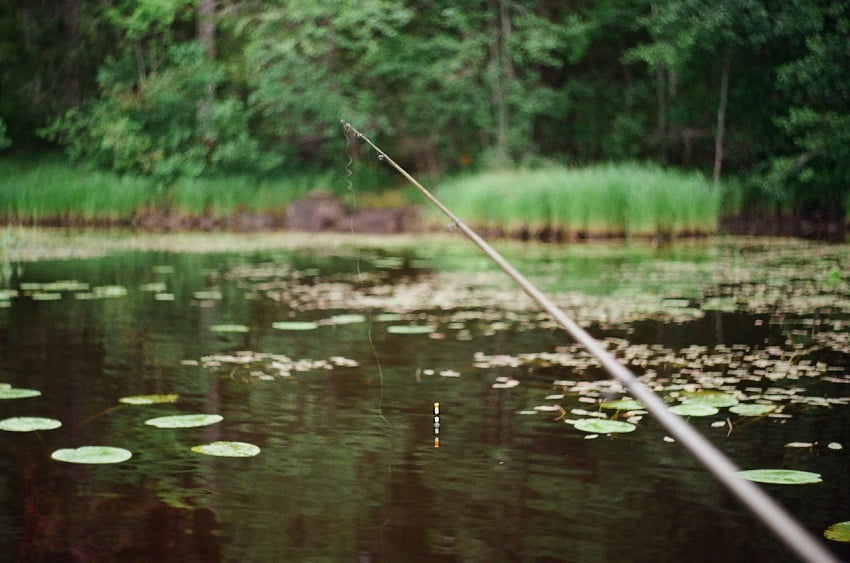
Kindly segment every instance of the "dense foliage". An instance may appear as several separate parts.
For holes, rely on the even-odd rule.
[[[473,0],[468,2],[391,0],[105,0],[101,2],[29,0],[2,0],[0,43],[0,150],[25,149],[41,139],[60,144],[75,158],[101,168],[165,178],[226,173],[260,174],[280,167],[299,168],[337,164],[346,147],[338,124],[342,118],[367,131],[400,161],[420,173],[455,171],[471,166],[506,166],[554,161],[577,165],[606,160],[640,159],[702,171],[716,178],[738,176],[754,199],[788,208],[844,208],[850,173],[850,4],[836,0],[674,0],[658,3],[647,0]]]

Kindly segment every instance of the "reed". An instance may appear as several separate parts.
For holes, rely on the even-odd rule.
[[[624,236],[675,236],[687,233],[715,233],[720,210],[721,188],[699,175],[634,163],[611,163],[576,169],[554,167],[536,170],[488,172],[447,181],[438,188],[439,197],[461,217],[479,228],[512,232],[523,229],[534,235],[549,231],[568,237]]]

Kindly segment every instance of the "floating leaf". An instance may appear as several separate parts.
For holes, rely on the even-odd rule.
[[[217,423],[223,420],[223,416],[216,414],[194,414],[190,415],[177,415],[158,417],[146,420],[145,424],[159,428],[187,428],[207,426]]]
[[[173,403],[177,401],[180,395],[176,394],[150,394],[148,395],[144,395],[128,396],[120,398],[119,402],[127,404],[138,405],[145,405],[167,403]]]
[[[61,427],[62,423],[58,420],[49,418],[33,417],[15,417],[0,420],[0,430],[20,432],[25,432],[43,430],[51,430]]]
[[[36,390],[19,388],[5,387],[0,387],[0,399],[14,399],[36,397],[42,394],[40,391]]]
[[[616,410],[642,410],[645,408],[642,403],[634,399],[627,398],[617,400],[604,402],[600,405],[602,408]]]
[[[826,447],[832,450],[842,450],[843,448],[842,444],[841,444],[837,442],[830,442]]]
[[[732,312],[736,312],[737,308],[735,299],[731,297],[712,297],[705,300],[701,306],[702,310],[709,311]]]
[[[209,290],[207,291],[196,291],[193,295],[195,299],[202,300],[221,300],[223,296],[221,292],[216,290]]]
[[[158,293],[153,297],[157,301],[175,301],[176,297],[173,293]]]
[[[329,321],[333,324],[339,325],[348,324],[352,324],[361,323],[366,321],[366,317],[361,314],[343,314],[330,317]]]
[[[278,330],[295,331],[302,331],[313,330],[319,327],[318,323],[310,321],[283,321],[279,322],[274,322],[271,327]]]
[[[730,407],[739,403],[738,399],[730,395],[721,392],[709,391],[701,391],[692,393],[682,393],[686,398],[682,404],[700,404],[707,405],[719,408]]]
[[[820,474],[811,472],[781,469],[757,469],[753,470],[738,471],[738,475],[746,479],[757,482],[775,484],[809,484],[818,483],[822,481]]]
[[[167,291],[167,285],[162,282],[154,282],[152,283],[147,283],[140,286],[141,291],[150,292],[161,293]]]
[[[814,446],[814,443],[810,442],[795,441],[791,442],[785,444],[785,447],[796,448],[810,448]]]
[[[54,301],[63,299],[61,293],[51,292],[44,292],[42,293],[36,293],[31,296],[31,299],[35,301]]]
[[[579,430],[590,433],[600,434],[619,433],[625,433],[635,431],[636,425],[626,422],[591,418],[589,419],[580,419],[575,422],[574,427]]]
[[[84,446],[77,448],[58,449],[51,454],[51,458],[55,460],[71,463],[92,464],[102,464],[119,463],[127,460],[132,457],[132,453],[125,449],[116,447],[104,446]]]
[[[391,322],[398,321],[402,319],[402,315],[395,313],[383,313],[375,316],[374,320],[377,322]]]
[[[191,448],[194,452],[206,455],[225,457],[250,457],[258,455],[261,451],[259,447],[250,443],[225,441],[216,441],[208,444],[198,445]]]
[[[843,542],[850,542],[850,521],[845,521],[843,522],[835,523],[824,530],[823,534],[828,540]]]
[[[772,411],[776,408],[772,405],[760,404],[738,404],[730,407],[730,412],[743,416],[760,416]]]
[[[696,417],[711,416],[716,414],[720,411],[715,407],[709,404],[705,404],[698,402],[693,402],[689,401],[679,405],[673,406],[669,408],[669,411],[680,416],[691,416]]]
[[[213,332],[224,333],[246,333],[250,330],[248,326],[237,324],[218,324],[209,326],[209,330]]]
[[[387,327],[387,332],[392,334],[407,335],[427,334],[434,332],[435,328],[427,325],[392,325]]]

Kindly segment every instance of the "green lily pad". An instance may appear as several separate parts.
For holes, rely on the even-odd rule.
[[[718,408],[730,407],[739,403],[738,399],[730,395],[721,392],[709,391],[699,391],[697,392],[683,394],[686,398],[682,404],[699,404],[712,406]]]
[[[434,332],[435,328],[427,325],[392,325],[387,327],[387,332],[393,334],[415,335],[420,334],[426,334]]]
[[[736,404],[729,408],[730,412],[743,416],[760,416],[772,411],[776,408],[772,405],[760,404]]]
[[[352,324],[361,323],[366,321],[366,317],[361,314],[343,314],[330,317],[329,321],[333,324],[339,325],[346,324]]]
[[[627,398],[617,400],[604,402],[599,406],[606,409],[621,410],[642,410],[645,408],[642,403],[634,399]]]
[[[843,542],[850,542],[850,521],[845,521],[843,522],[835,523],[824,530],[823,534],[828,540]]]
[[[40,391],[36,390],[10,387],[4,388],[0,387],[0,399],[14,399],[36,397],[42,394]]]
[[[259,447],[250,443],[226,441],[217,441],[207,444],[198,445],[191,448],[194,452],[206,455],[224,457],[250,457],[258,455],[261,451]]]
[[[31,299],[35,301],[54,301],[62,299],[62,294],[55,292],[43,292],[41,293],[36,293],[31,296]]]
[[[145,395],[128,396],[120,398],[118,402],[134,405],[145,405],[167,403],[173,403],[177,401],[180,396],[177,394],[151,394]]]
[[[680,416],[691,416],[698,417],[715,415],[719,412],[718,408],[709,404],[705,404],[698,401],[688,401],[682,404],[673,406],[669,408],[669,411]]]
[[[213,332],[224,333],[246,333],[250,330],[247,326],[239,324],[218,324],[209,326],[209,330]]]
[[[279,322],[274,322],[271,327],[278,330],[295,331],[302,331],[313,330],[319,327],[318,323],[310,321],[283,321]]]
[[[382,313],[375,316],[374,320],[378,322],[393,322],[401,320],[403,316],[397,313]]]
[[[602,419],[590,418],[588,419],[581,419],[575,422],[574,427],[579,430],[590,433],[597,434],[620,433],[625,433],[634,431],[637,427],[633,424],[621,421],[617,421]]]
[[[223,420],[223,416],[216,414],[193,414],[189,415],[177,415],[158,417],[146,420],[145,424],[159,428],[187,428],[207,426],[217,423]]]
[[[711,298],[707,298],[703,303],[701,307],[704,311],[734,312],[738,309],[735,299],[731,297],[713,297]]]
[[[738,475],[749,480],[762,483],[777,484],[786,484],[790,485],[797,484],[809,484],[818,483],[822,481],[820,474],[811,472],[781,469],[755,469],[753,470],[738,471]]]
[[[51,430],[61,427],[62,423],[58,420],[49,418],[35,417],[14,417],[0,420],[0,430],[20,432],[25,432],[43,430]]]
[[[51,459],[70,463],[93,464],[102,464],[119,463],[127,460],[132,457],[132,453],[125,449],[116,447],[104,446],[85,446],[77,448],[56,449],[51,455]]]

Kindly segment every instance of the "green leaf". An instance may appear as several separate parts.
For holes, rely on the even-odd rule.
[[[776,408],[772,405],[760,404],[737,404],[729,408],[730,412],[743,416],[760,416],[772,411]]]
[[[387,327],[387,332],[393,334],[415,335],[420,334],[425,334],[434,332],[435,328],[431,326],[423,325],[392,325]]]
[[[61,427],[62,423],[58,420],[49,418],[33,417],[14,417],[0,420],[0,430],[20,432],[25,432],[43,430],[51,430]]]
[[[313,330],[319,327],[318,323],[310,321],[283,321],[279,322],[274,322],[271,327],[278,330],[295,331],[302,331]]]
[[[42,394],[40,391],[30,389],[14,388],[8,387],[10,388],[0,388],[0,399],[14,399],[36,397]]]
[[[217,441],[207,444],[198,445],[191,448],[194,452],[206,455],[225,457],[250,457],[258,455],[261,451],[259,447],[250,443],[226,441]]]
[[[145,405],[167,403],[173,403],[177,401],[180,395],[176,394],[150,394],[148,395],[144,395],[128,396],[120,398],[119,402],[127,404],[138,405]]]
[[[619,433],[625,433],[634,431],[637,427],[633,424],[620,421],[615,421],[603,419],[589,418],[591,419],[581,419],[575,422],[574,427],[579,430],[590,433],[598,434]]]
[[[209,326],[209,330],[213,332],[224,333],[246,333],[250,330],[248,326],[237,324],[218,324]]]
[[[820,474],[811,472],[781,469],[756,469],[752,470],[739,471],[737,475],[749,480],[762,483],[777,484],[809,484],[818,483],[822,481]]]
[[[680,416],[692,416],[696,417],[711,416],[716,414],[720,411],[715,407],[709,404],[688,401],[686,403],[670,407],[669,411]]]
[[[845,521],[843,522],[835,523],[824,530],[823,534],[828,540],[843,542],[850,542],[850,521]]]
[[[194,414],[190,415],[177,415],[158,417],[146,420],[145,424],[159,428],[187,428],[207,426],[217,423],[223,420],[223,416],[216,414]]]
[[[696,392],[683,394],[686,398],[682,404],[689,404],[687,405],[698,404],[707,405],[719,408],[730,407],[739,403],[738,399],[730,395],[721,392],[713,391],[698,391]]]
[[[77,448],[59,449],[54,451],[51,455],[52,459],[69,463],[92,464],[102,464],[119,463],[127,460],[132,457],[132,453],[125,449],[116,447],[104,446],[84,446]]]
[[[352,324],[361,323],[366,321],[366,317],[361,314],[343,314],[332,316],[329,320],[331,323],[339,325],[346,324]]]

